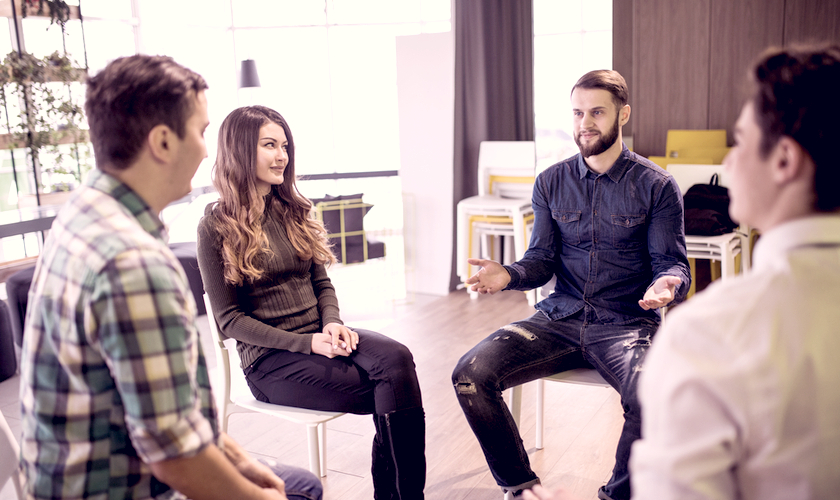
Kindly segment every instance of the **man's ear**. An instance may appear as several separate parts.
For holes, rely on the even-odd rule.
[[[620,121],[619,122],[620,126],[624,125],[628,122],[631,113],[631,109],[628,103],[619,110]]]
[[[158,161],[163,162],[167,162],[171,157],[173,153],[174,141],[175,134],[167,125],[161,124],[152,128],[147,137],[147,144],[152,157]]]
[[[799,179],[804,175],[808,175],[811,159],[799,143],[789,136],[782,136],[774,148],[772,153],[773,157],[773,179],[780,184],[785,184]]]

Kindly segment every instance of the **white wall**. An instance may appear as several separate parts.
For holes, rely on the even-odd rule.
[[[453,32],[396,37],[400,157],[400,171],[406,207],[405,228],[407,287],[412,292],[437,295],[448,295],[452,261],[454,211],[452,207],[454,139],[454,37]]]

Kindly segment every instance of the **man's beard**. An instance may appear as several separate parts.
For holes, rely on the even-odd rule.
[[[580,150],[581,155],[585,158],[592,156],[598,155],[604,152],[614,145],[618,138],[619,128],[619,116],[618,113],[613,127],[611,129],[606,135],[600,135],[598,139],[595,143],[588,146],[583,145],[580,140],[580,131],[576,130],[574,134],[574,139]]]

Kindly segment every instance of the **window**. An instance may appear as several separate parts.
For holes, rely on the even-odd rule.
[[[242,103],[260,102],[279,111],[288,121],[296,140],[298,174],[322,174],[398,170],[399,163],[395,41],[396,36],[449,29],[450,0],[361,0],[291,1],[283,2],[266,1],[252,3],[236,2],[232,4],[234,39],[237,59],[256,59],[262,87],[255,91],[244,89],[239,92]]]
[[[534,0],[534,97],[536,140],[538,163],[538,171],[579,152],[572,135],[572,118],[570,100],[571,89],[580,76],[594,69],[610,69],[612,65],[612,0],[569,0],[561,2],[554,0]]]

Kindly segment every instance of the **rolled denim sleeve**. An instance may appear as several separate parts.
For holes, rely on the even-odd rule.
[[[556,228],[551,214],[545,180],[543,176],[539,176],[535,184],[532,196],[532,206],[534,213],[534,223],[529,247],[522,259],[510,265],[503,266],[511,276],[511,280],[506,289],[517,290],[530,290],[546,284],[554,274],[553,267],[556,252],[555,239]]]
[[[674,304],[681,302],[685,299],[691,284],[690,270],[687,256],[684,229],[684,211],[682,195],[676,182],[671,175],[663,178],[656,197],[651,214],[648,235],[648,246],[653,274],[651,285],[659,278],[665,276],[674,276],[679,278],[683,281],[675,291]]]

